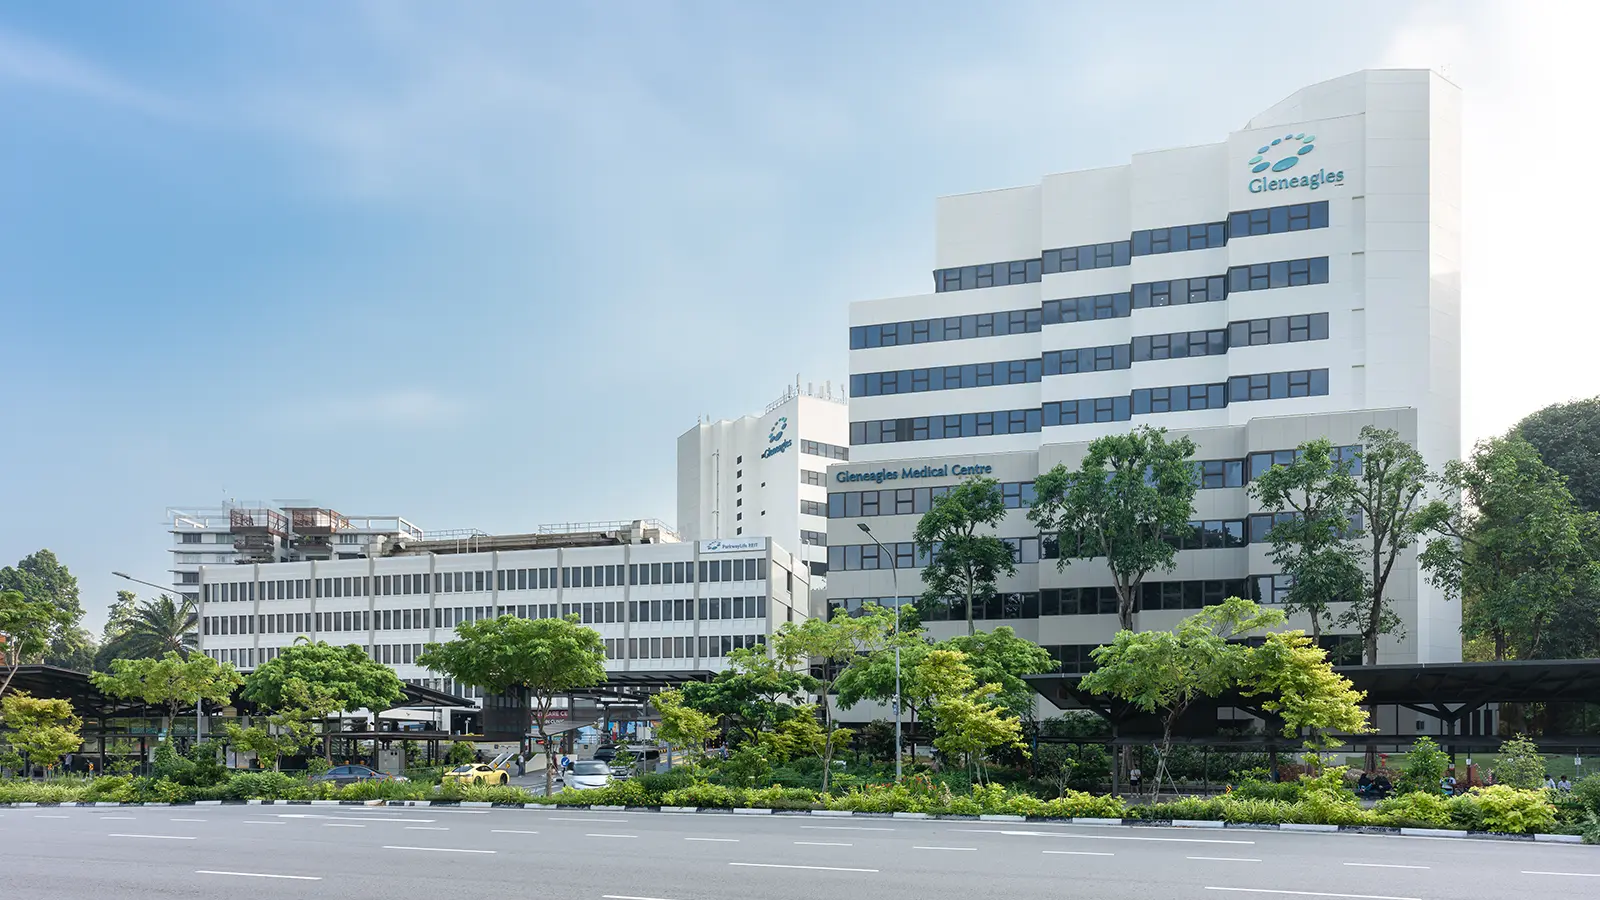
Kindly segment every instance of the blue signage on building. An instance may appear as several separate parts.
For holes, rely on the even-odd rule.
[[[766,449],[761,455],[763,459],[771,457],[786,450],[792,446],[792,440],[783,439],[788,422],[786,417],[780,416],[769,431],[769,444],[775,445]]]
[[[875,471],[854,473],[842,471],[836,473],[835,480],[840,483],[861,482],[871,482],[880,483],[891,480],[988,475],[992,472],[992,467],[987,465],[964,466],[952,463],[941,465],[926,465],[919,467],[906,467],[899,469],[884,468]]]
[[[1246,162],[1253,174],[1282,173],[1294,168],[1302,158],[1315,151],[1314,136],[1302,132],[1273,139],[1259,149],[1256,155]],[[1278,178],[1261,177],[1250,179],[1249,192],[1256,193],[1301,188],[1317,189],[1325,185],[1341,184],[1344,179],[1344,171],[1320,170],[1316,173]],[[1268,157],[1280,154],[1286,154],[1274,160]]]

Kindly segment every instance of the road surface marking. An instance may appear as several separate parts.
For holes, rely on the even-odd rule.
[[[892,831],[896,829],[888,827],[843,826],[832,826],[802,825],[801,829],[822,830],[841,830],[864,831]]]
[[[1220,887],[1206,886],[1206,890],[1302,896],[1342,898],[1346,900],[1421,900],[1421,898],[1409,897],[1399,897],[1380,895],[1367,895],[1289,890],[1241,888],[1235,887]]]
[[[685,841],[706,842],[739,842],[739,839],[716,838],[696,837],[687,837]]]
[[[112,833],[107,836],[114,837],[150,839],[189,840],[195,840],[194,836],[176,836],[149,834]]]
[[[829,842],[793,841],[794,845],[822,846],[845,847],[854,846],[849,843]]]
[[[489,810],[458,810],[440,809],[434,808],[429,811],[433,813],[438,813],[464,815],[481,815],[488,814]]]
[[[277,821],[253,820],[244,820],[242,824],[273,825],[284,825],[289,823]]]
[[[976,851],[977,848],[969,847],[933,846],[913,846],[913,849],[921,850],[940,851]]]
[[[1250,862],[1261,862],[1261,859],[1251,858],[1237,858],[1215,857],[1189,856],[1185,859],[1203,861],[1227,861]]]
[[[1413,869],[1426,870],[1432,868],[1428,866],[1391,864],[1366,863],[1362,862],[1344,862],[1344,866],[1407,869]]]
[[[667,898],[660,898],[640,897],[624,895],[602,895],[602,900],[667,900]]]
[[[1114,854],[1109,852],[1079,851],[1046,850],[1042,853],[1053,855],[1074,855],[1097,856],[1114,856]]]
[[[101,816],[101,820],[118,820],[131,821],[135,820],[135,817],[129,816]]]
[[[802,865],[777,864],[763,863],[731,862],[727,864],[736,867],[749,867],[810,870],[867,873],[878,873],[879,869],[854,868]]]
[[[326,823],[323,823],[323,827],[338,827],[361,828],[367,827],[363,824],[335,822],[330,822]]]
[[[313,819],[333,821],[350,821],[388,823],[392,822],[401,823],[407,822],[426,823],[431,823],[438,820],[429,818],[376,818],[360,816],[344,816],[309,814],[279,814],[275,817],[282,819]]]
[[[601,833],[588,833],[584,836],[602,838],[613,838],[632,839],[638,837],[636,835]]]
[[[36,814],[33,818],[46,819],[68,819],[70,816],[62,815],[42,815]]]
[[[1521,874],[1554,876],[1581,877],[1600,877],[1600,873],[1577,873],[1565,872],[1543,871],[1535,871],[1523,870]]]
[[[169,821],[178,822],[203,823],[207,820],[202,819],[186,818],[173,818]]]
[[[449,830],[449,828],[444,826],[416,826],[405,826],[404,830],[419,830],[442,831]]]
[[[321,876],[286,875],[282,874],[255,873],[212,870],[196,870],[195,874],[201,874],[223,876],[246,877],[294,880],[322,880]]]
[[[954,829],[952,830],[976,833],[995,833],[1013,836],[1034,836],[1079,839],[1157,842],[1173,842],[1238,845],[1254,845],[1255,841],[1190,838],[1142,837],[1078,834],[1059,832],[1044,832],[986,829]]]
[[[491,829],[492,833],[518,834],[533,835],[540,834],[536,831],[500,829]]]
[[[595,818],[582,817],[549,817],[548,821],[588,822],[619,823],[625,823],[629,820],[623,819]]]
[[[409,851],[466,853],[475,854],[496,854],[496,850],[469,849],[407,846],[385,845],[381,849]]]

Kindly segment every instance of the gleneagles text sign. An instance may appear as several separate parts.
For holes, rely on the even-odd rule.
[[[1253,177],[1249,179],[1248,190],[1253,194],[1266,193],[1305,188],[1314,191],[1326,186],[1341,186],[1345,178],[1344,170],[1310,169],[1312,156],[1316,150],[1315,135],[1304,132],[1292,132],[1281,137],[1269,137],[1246,162]]]
[[[834,480],[839,483],[868,482],[880,483],[891,480],[978,476],[991,474],[993,470],[990,465],[962,465],[948,462],[940,464],[930,464],[892,468],[881,468],[873,471],[857,472],[837,471]]]

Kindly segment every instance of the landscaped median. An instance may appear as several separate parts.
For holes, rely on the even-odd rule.
[[[1560,837],[1600,844],[1599,811],[1585,807],[1583,798],[1556,798],[1542,790],[1520,790],[1503,786],[1480,788],[1452,798],[1417,792],[1391,798],[1365,808],[1347,791],[1338,790],[1336,777],[1306,779],[1291,792],[1279,786],[1154,804],[1129,805],[1122,798],[1071,791],[1049,801],[994,785],[977,785],[964,795],[927,782],[875,785],[832,794],[792,787],[741,788],[698,781],[685,773],[626,780],[598,790],[566,790],[549,798],[510,786],[429,785],[420,783],[368,782],[341,788],[279,773],[240,773],[215,786],[195,789],[168,780],[111,776],[94,779],[0,782],[0,804],[247,802],[334,802],[469,803],[502,806],[544,805],[697,811],[747,810],[813,814],[985,817],[1115,824],[1167,824],[1319,830],[1399,831],[1421,829],[1434,833]],[[1252,795],[1293,793],[1294,799]]]

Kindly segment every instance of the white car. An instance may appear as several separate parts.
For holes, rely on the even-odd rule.
[[[562,777],[565,785],[576,790],[593,790],[607,787],[612,781],[611,769],[605,762],[593,760],[576,761]]]

